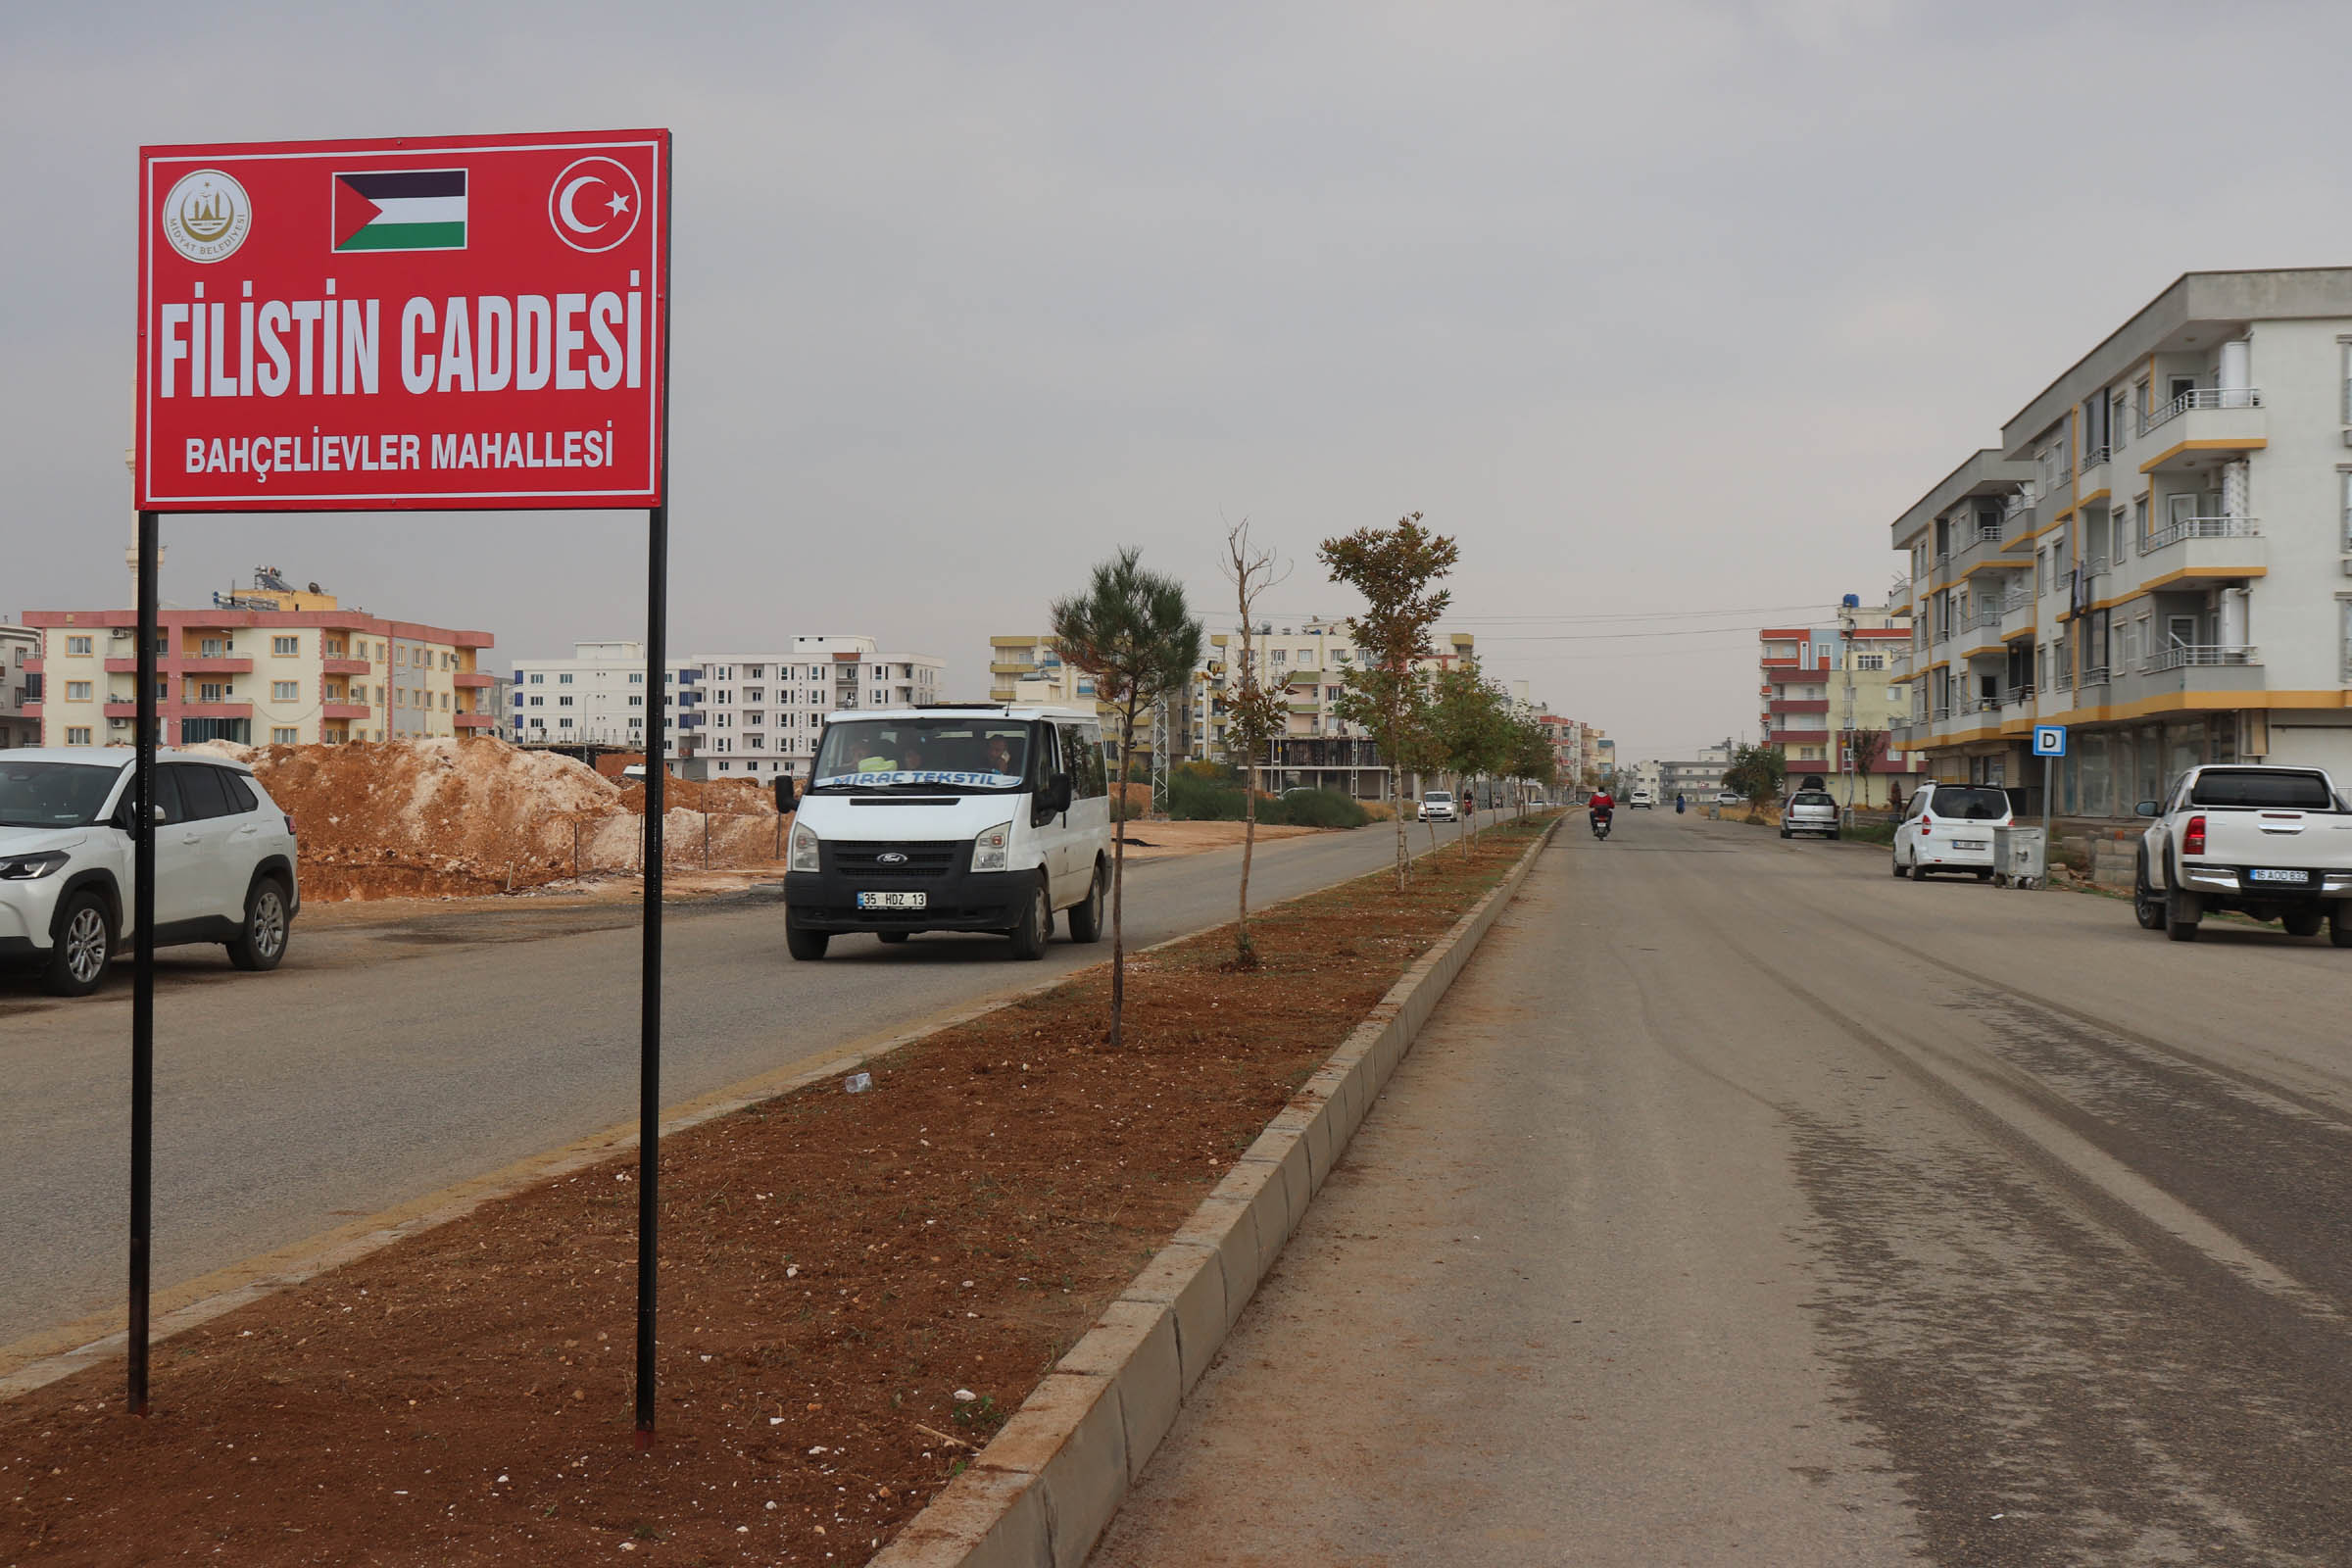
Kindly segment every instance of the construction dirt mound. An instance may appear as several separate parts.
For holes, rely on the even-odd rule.
[[[190,747],[246,761],[274,801],[296,820],[304,897],[325,901],[524,891],[598,873],[643,871],[644,787],[634,779],[622,785],[566,757],[517,748],[493,738],[435,738],[384,743],[251,748],[217,742]],[[674,779],[665,781],[665,864],[751,867],[772,863],[782,835],[772,796],[748,780],[702,782]]]

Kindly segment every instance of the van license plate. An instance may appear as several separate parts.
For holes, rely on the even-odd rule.
[[[1989,848],[1989,841],[1984,840],[1955,840],[1954,846],[1956,850],[1971,851],[1981,851]]]
[[[857,906],[863,909],[920,909],[926,906],[927,893],[918,892],[860,892],[856,895]]]
[[[2308,885],[2310,872],[2300,869],[2255,868],[2249,874],[2252,881],[2298,885]]]

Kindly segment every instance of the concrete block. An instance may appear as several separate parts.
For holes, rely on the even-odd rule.
[[[1249,1206],[1257,1248],[1256,1278],[1261,1282],[1271,1271],[1274,1263],[1288,1239],[1297,1217],[1292,1213],[1281,1166],[1275,1162],[1257,1166],[1265,1175]]]
[[[1048,1568],[1052,1561],[1045,1498],[1036,1476],[1020,1472],[973,1468],[956,1477],[868,1564],[868,1568]]]
[[[1175,1322],[1182,1388],[1188,1394],[1212,1362],[1223,1342],[1226,1330],[1224,1274],[1221,1253],[1211,1249],[1189,1249],[1197,1260],[1183,1280],[1170,1308]]]
[[[1106,1377],[1117,1386],[1130,1483],[1137,1479],[1171,1428],[1181,1405],[1184,1387],[1173,1305],[1122,1298],[1109,1304],[1098,1324],[1061,1362],[1057,1370]]]
[[[1082,1568],[1126,1495],[1132,1473],[1125,1437],[1121,1386],[1115,1381],[1088,1379],[1102,1386],[1099,1395],[1081,1415],[1044,1470],[1042,1478],[1054,1568]]]
[[[1247,1203],[1225,1196],[1211,1194],[1178,1231],[1175,1240],[1216,1247],[1221,1264],[1224,1289],[1223,1328],[1229,1330],[1257,1283],[1258,1254],[1252,1218]]]
[[[1214,1255],[1212,1249],[1198,1244],[1171,1244],[1157,1252],[1121,1294],[1121,1299],[1172,1306],[1198,1270],[1202,1259]]]

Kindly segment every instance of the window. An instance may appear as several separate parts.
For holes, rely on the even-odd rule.
[[[558,728],[561,730],[567,730],[573,727],[573,722],[571,718],[567,717],[563,717],[558,719]]]
[[[645,699],[642,695],[632,695],[627,698],[627,706],[631,708],[640,709],[644,707]]]
[[[89,702],[92,698],[93,683],[88,681],[70,681],[66,683],[66,699],[71,702]]]
[[[566,695],[558,697],[558,706],[562,708],[569,708],[573,706],[575,700],[570,696]]]
[[[2352,469],[2345,469],[2341,475],[2342,498],[2341,514],[2341,525],[2342,529],[2340,547],[2347,552],[2352,552]]]
[[[528,676],[528,684],[544,684],[545,678],[542,672],[531,672]]]
[[[272,654],[276,657],[296,657],[299,653],[299,640],[297,636],[273,636],[272,641]]]
[[[233,688],[225,683],[209,682],[200,684],[200,701],[209,704],[221,703],[233,692]]]
[[[66,745],[71,746],[88,746],[92,744],[91,738],[92,732],[90,727],[67,727],[66,734]]]
[[[322,639],[321,648],[322,657],[345,657],[346,641],[341,638],[328,637]]]
[[[528,699],[530,707],[543,707],[546,699],[542,696],[534,695]]]
[[[1862,670],[1883,670],[1886,666],[1885,655],[1875,654],[1857,654],[1856,659],[1856,668]]]
[[[753,733],[745,736],[747,750],[757,751],[765,749],[765,738],[762,734]]]
[[[558,677],[558,683],[562,685],[571,685],[574,679],[570,673],[566,672],[564,673],[560,673]]]
[[[645,675],[643,671],[631,671],[628,675],[628,684],[643,686],[645,680]]]
[[[273,727],[271,731],[271,745],[291,745],[299,743],[299,729],[290,727]]]
[[[66,640],[68,655],[89,656],[92,651],[92,638],[86,635],[69,636]],[[81,744],[87,744],[85,731],[85,739]]]

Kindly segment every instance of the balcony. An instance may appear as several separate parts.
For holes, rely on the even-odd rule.
[[[2174,467],[2194,467],[2210,461],[2212,453],[2259,448],[2267,445],[2267,417],[2259,388],[2197,388],[2181,394],[2140,421],[2139,436],[2150,441],[2155,451],[2137,466],[2141,474]]]
[[[344,657],[324,657],[320,662],[322,671],[327,674],[352,675],[366,676],[371,672],[371,663],[368,660]]]
[[[1997,561],[2006,534],[2000,526],[1981,526],[1960,542],[1958,548],[1950,557],[1950,571],[1952,575],[1963,575],[1984,564]]]
[[[321,704],[320,712],[321,718],[330,721],[345,720],[366,720],[370,716],[371,710],[368,705],[337,702],[329,700]]]
[[[1968,613],[1960,617],[1955,628],[1958,651],[1956,657],[1963,659],[1999,654],[2002,650],[2003,601],[1981,601],[1972,606]]]
[[[2077,490],[2081,496],[2109,487],[2105,470],[2113,456],[2112,448],[2104,446],[2087,446],[2081,454],[2077,477]]]
[[[1803,713],[1808,714],[1826,714],[1830,704],[1827,698],[1815,699],[1784,699],[1769,701],[1768,711],[1775,714]]]
[[[2256,517],[2178,517],[2139,542],[2138,552],[2143,561],[2143,579],[2159,578],[2185,583],[2229,580],[2263,574],[2267,569],[2267,549]]]
[[[462,712],[454,715],[455,727],[461,731],[486,731],[495,729],[498,721],[496,715],[487,713],[471,713]]]
[[[2258,648],[2251,646],[2191,645],[2174,644],[2152,655],[2141,662],[2140,669],[2143,674],[2156,674],[2174,670],[2256,666],[2262,663]]]
[[[453,676],[455,686],[459,689],[488,689],[494,687],[497,679],[493,674],[460,671]]]
[[[213,674],[250,674],[254,667],[253,660],[247,658],[227,657],[168,656],[157,657],[156,667],[159,673]],[[135,674],[138,669],[136,657],[118,658],[110,657],[105,662],[107,671],[117,674]]]

